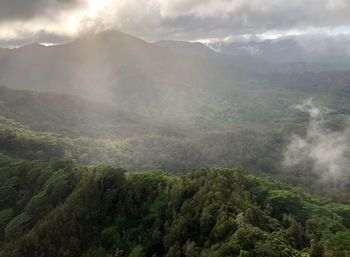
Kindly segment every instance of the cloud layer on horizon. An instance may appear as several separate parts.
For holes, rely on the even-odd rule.
[[[213,49],[229,55],[240,55],[257,57],[276,62],[320,62],[340,61],[350,57],[350,34],[330,35],[318,33],[318,34],[289,35],[271,39],[264,39],[256,36],[242,37],[229,37],[222,40],[215,40],[206,44]]]
[[[0,5],[0,45],[20,44],[29,41],[36,41],[54,43],[64,39],[73,38],[87,31],[110,29],[118,29],[150,40],[154,40],[167,38],[171,39],[194,40],[216,38],[224,38],[230,35],[234,36],[245,35],[257,35],[265,33],[287,33],[291,31],[306,31],[310,29],[323,30],[337,30],[341,27],[348,27],[350,23],[350,2],[346,0],[296,0],[292,1],[280,0],[252,0],[248,1],[240,0],[25,0],[1,0]]]

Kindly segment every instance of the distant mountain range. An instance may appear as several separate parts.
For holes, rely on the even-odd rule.
[[[297,63],[277,64],[259,57],[239,55],[229,55],[217,52],[200,43],[194,43],[174,41],[162,41],[151,43],[117,31],[111,31],[98,34],[89,33],[74,41],[66,44],[46,47],[38,44],[30,45],[15,49],[0,49],[0,83],[10,88],[41,91],[49,91],[72,95],[113,106],[118,110],[130,112],[147,117],[183,120],[193,119],[238,122],[273,122],[284,118],[291,105],[303,98],[318,97],[324,93],[335,97],[328,97],[327,101],[336,101],[339,94],[348,95],[350,78],[345,66],[338,70],[334,64],[315,64]],[[315,87],[321,89],[322,92],[314,92]]]
[[[206,91],[211,89],[223,77],[229,77],[224,84],[231,83],[237,77],[241,76],[237,69],[227,67],[227,63],[204,61],[202,57],[191,55],[180,54],[166,47],[161,47],[119,32],[107,32],[100,34],[88,34],[69,44],[47,47],[36,44],[12,50],[0,50],[0,78],[1,83],[11,88],[26,89],[74,94],[91,99],[105,102],[107,101],[129,110],[142,111],[150,115],[157,115],[160,110],[166,113],[171,111],[158,106],[171,105],[178,105],[169,108],[185,113],[195,99],[187,99],[195,91],[196,96],[202,94],[201,101],[205,98]]]
[[[333,69],[348,69],[350,64],[350,50],[346,39],[342,38],[329,39],[322,37],[291,36],[274,39],[261,39],[239,40],[228,42],[216,42],[208,43],[208,46],[224,54],[235,56],[249,56],[257,58],[261,58],[267,61],[281,64],[294,63],[300,63],[316,65],[323,65],[324,68]]]

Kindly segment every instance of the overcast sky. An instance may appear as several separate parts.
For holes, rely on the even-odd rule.
[[[34,42],[59,43],[72,39],[88,31],[95,30],[116,29],[150,40],[167,39],[213,41],[227,41],[245,38],[274,38],[288,35],[323,34],[330,36],[350,33],[350,0],[345,0],[0,0],[0,46],[16,46]]]

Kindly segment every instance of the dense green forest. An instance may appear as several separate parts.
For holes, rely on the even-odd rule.
[[[155,169],[166,170],[172,174],[183,175],[190,170],[200,167],[222,167],[226,168],[243,167],[252,174],[262,177],[269,177],[301,187],[309,192],[331,196],[335,199],[348,202],[348,196],[350,192],[346,177],[341,181],[336,180],[331,183],[321,180],[321,174],[316,170],[312,169],[312,159],[293,167],[286,168],[283,164],[283,155],[287,141],[286,132],[269,133],[238,129],[232,131],[208,133],[191,137],[187,136],[168,136],[157,134],[148,134],[116,139],[111,138],[101,139],[94,139],[86,137],[74,138],[46,132],[36,132],[21,124],[4,118],[0,121],[0,152],[17,158],[47,161],[60,159],[69,160],[82,165],[89,165],[108,164],[130,170],[144,170]]]
[[[240,169],[204,169],[194,170],[185,176],[175,177],[160,171],[130,172],[108,166],[84,167],[65,161],[25,161],[0,155],[0,239],[1,243],[0,256],[64,256],[68,257],[89,256],[134,256],[219,256],[305,256],[350,256],[350,205],[339,204],[328,199],[307,194],[297,188],[248,175]]]

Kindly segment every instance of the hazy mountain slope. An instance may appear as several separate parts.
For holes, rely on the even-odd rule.
[[[165,119],[174,123],[193,122],[227,123],[252,127],[281,126],[288,120],[296,121],[298,118],[290,107],[312,97],[334,108],[336,112],[343,112],[344,107],[337,104],[340,98],[342,103],[347,103],[348,95],[340,95],[338,89],[347,90],[350,81],[345,72],[330,72],[312,73],[292,72],[287,69],[278,73],[280,67],[256,58],[224,55],[210,50],[201,45],[182,42],[165,41],[154,44],[119,32],[106,32],[99,34],[88,34],[68,44],[48,47],[44,47],[36,44],[17,49],[7,50],[3,49],[0,53],[0,82],[11,88],[22,88],[57,92],[74,95],[97,102],[108,103],[116,109],[134,113],[151,118],[158,122]],[[328,81],[327,90],[317,91],[313,90],[314,84],[321,86]],[[211,54],[195,54],[203,51]]]
[[[247,79],[255,81],[258,79],[250,75],[252,71],[268,65],[260,65],[246,59],[233,59],[209,50],[212,54],[211,58],[185,53],[187,52],[174,51],[167,47],[161,47],[119,32],[106,32],[99,34],[88,34],[68,44],[56,46],[46,47],[35,44],[17,49],[5,50],[0,55],[0,82],[11,88],[38,90],[74,94],[98,101],[109,102],[120,108],[137,112],[150,116],[165,116],[182,117],[198,115],[198,113],[203,107],[215,105],[227,91],[234,93],[238,90],[244,90],[244,83]]]
[[[98,35],[89,34],[71,43],[64,45],[49,47],[33,45],[6,51],[0,57],[1,68],[0,72],[1,82],[10,87],[61,92],[74,94],[102,101],[109,101],[126,109],[132,109],[149,113],[160,112],[164,108],[171,112],[170,108],[165,108],[164,102],[174,104],[174,112],[192,108],[192,103],[205,100],[208,88],[212,86],[221,76],[220,68],[207,61],[203,62],[200,58],[179,55],[170,50],[118,32],[106,32]]]
[[[57,94],[53,93],[44,93],[29,91],[12,90],[5,87],[0,87],[0,116],[23,124],[34,130],[46,132],[55,132],[63,135],[78,136],[103,137],[125,137],[145,133],[149,128],[144,118],[136,114],[119,111],[107,104],[92,102],[87,101],[75,96]]]
[[[235,56],[248,56],[252,58],[259,58],[277,64],[279,64],[274,67],[279,70],[290,71],[296,71],[300,72],[305,71],[325,71],[346,70],[350,70],[350,57],[346,47],[331,41],[325,41],[321,38],[305,38],[301,37],[297,38],[290,37],[274,39],[263,39],[235,41],[231,42],[217,42],[209,43],[209,46],[225,54]]]
[[[210,58],[210,57],[214,57],[214,58],[219,54],[209,48],[205,45],[199,42],[194,42],[178,41],[166,40],[162,40],[154,43],[155,44],[162,47],[168,48],[178,53],[182,54],[191,55],[195,55]]]

